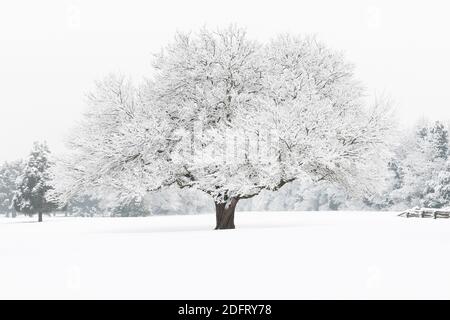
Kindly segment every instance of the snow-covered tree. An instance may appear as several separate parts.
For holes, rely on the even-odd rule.
[[[127,199],[122,199],[117,197],[115,193],[102,194],[100,199],[99,206],[102,211],[110,216],[132,217],[143,216],[147,216],[151,214],[149,207],[145,200],[144,196],[139,196],[131,197]]]
[[[146,203],[148,204],[150,212],[155,215],[170,215],[177,214],[181,215],[190,214],[197,214],[210,212],[211,208],[210,200],[209,196],[202,192],[197,190],[188,188],[180,189],[175,186],[172,186],[158,191],[149,193],[146,197]]]
[[[263,191],[257,196],[242,202],[239,206],[244,210],[249,211],[253,210],[266,211],[332,211],[353,208],[353,205],[359,205],[356,199],[349,199],[346,194],[345,191],[327,182],[323,182],[315,183],[309,179],[300,179],[285,186],[278,191],[274,192],[267,190]]]
[[[377,101],[374,107],[365,107],[365,91],[354,76],[353,67],[342,56],[311,37],[280,36],[265,45],[249,39],[244,30],[234,27],[212,31],[204,29],[195,34],[181,34],[156,57],[154,65],[155,75],[138,88],[122,77],[109,77],[97,84],[97,88],[89,97],[90,110],[69,143],[73,152],[60,162],[60,169],[55,171],[60,178],[55,180],[55,185],[65,198],[84,189],[116,189],[125,198],[173,185],[200,190],[211,196],[216,206],[217,229],[234,228],[234,214],[236,205],[240,199],[249,199],[264,190],[276,191],[286,184],[304,177],[317,181],[327,181],[341,186],[349,191],[363,193],[372,192],[379,187],[380,171],[384,168],[389,133],[393,125],[386,104]]]
[[[93,217],[93,216],[101,213],[101,209],[100,204],[101,201],[92,195],[86,194],[79,194],[79,195],[72,197],[69,202],[64,205],[64,211],[66,216],[76,216],[87,217],[85,216]]]
[[[50,212],[56,209],[57,207],[55,203],[46,199],[47,192],[53,188],[49,185],[50,177],[49,169],[52,164],[49,158],[50,152],[45,142],[43,143],[35,142],[32,150],[26,162],[22,173],[17,180],[17,189],[15,192],[13,200],[13,205],[16,211],[29,215],[38,214],[38,221],[42,223],[42,214]]]
[[[23,162],[19,160],[12,162],[6,162],[2,165],[0,165],[0,213],[5,213],[6,217],[12,214],[14,217],[14,211],[12,207],[12,201],[16,187],[16,181],[22,172],[23,166]]]
[[[434,179],[428,182],[427,187],[428,192],[425,197],[424,206],[435,208],[450,207],[450,161],[447,161],[441,170],[436,173]]]
[[[393,209],[403,209],[414,206],[437,207],[441,207],[447,205],[445,191],[447,187],[446,183],[448,151],[448,129],[440,122],[431,123],[425,120],[422,120],[414,126],[413,130],[406,130],[400,139],[397,147],[394,151],[394,155],[390,162],[389,167],[391,173],[390,182],[390,186],[385,193],[385,207]]]
[[[431,144],[433,148],[433,155],[438,158],[444,159],[448,159],[449,149],[448,130],[442,122],[436,121],[429,131],[429,139]]]

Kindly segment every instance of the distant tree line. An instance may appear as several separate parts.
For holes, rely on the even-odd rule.
[[[357,197],[351,196],[343,189],[326,182],[317,183],[307,179],[297,181],[282,188],[277,192],[266,191],[254,198],[242,201],[242,209],[250,211],[255,210],[291,210],[306,211],[335,210],[401,210],[417,206],[435,208],[450,207],[450,160],[449,127],[440,121],[432,122],[423,120],[398,135],[389,160],[382,192],[371,196]],[[113,193],[75,195],[63,208],[45,200],[45,195],[51,188],[51,178],[47,172],[53,162],[50,158],[50,152],[45,143],[35,143],[31,152],[27,159],[3,163],[0,167],[0,212],[7,217],[15,217],[19,212],[26,215],[58,213],[64,216],[79,216],[83,217],[104,216],[137,216],[179,214],[193,214],[211,211],[207,196],[195,190],[173,188],[150,193],[143,197],[135,197],[130,200],[122,201]]]
[[[6,162],[0,165],[0,213],[4,213],[6,217],[15,217],[19,213],[30,216],[38,215],[38,222],[43,222],[43,215],[56,214],[56,211],[65,216],[94,216],[99,215],[122,216],[144,216],[150,214],[140,198],[133,198],[125,202],[118,203],[112,199],[105,201],[109,197],[103,196],[103,201],[99,198],[92,195],[84,194],[77,195],[66,203],[62,205],[48,197],[49,192],[53,190],[51,172],[50,170],[54,163],[51,157],[50,151],[46,143],[35,142],[27,159],[10,162]]]

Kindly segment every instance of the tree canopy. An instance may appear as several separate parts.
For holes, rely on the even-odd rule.
[[[365,90],[355,78],[352,65],[345,60],[343,55],[330,49],[313,37],[281,35],[267,43],[260,43],[249,38],[243,29],[232,26],[225,29],[212,30],[204,29],[194,34],[177,34],[174,40],[155,56],[153,77],[135,86],[128,78],[112,75],[97,83],[96,89],[88,95],[89,110],[69,141],[72,152],[60,162],[55,173],[58,177],[55,185],[65,200],[75,193],[98,189],[113,189],[119,197],[128,198],[173,185],[201,190],[211,196],[215,203],[218,216],[234,214],[234,207],[238,200],[252,197],[264,190],[277,190],[287,183],[305,177],[318,181],[324,180],[340,185],[353,192],[370,193],[379,187],[388,154],[389,139],[393,125],[387,104],[377,100],[372,107],[366,105]],[[232,213],[225,212],[231,205]]]

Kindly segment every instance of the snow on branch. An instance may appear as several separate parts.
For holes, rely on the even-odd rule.
[[[108,188],[132,195],[149,192],[173,185],[198,189],[210,195],[218,202],[225,202],[232,197],[249,198],[260,193],[263,189],[277,190],[287,183],[305,176],[317,181],[324,180],[341,185],[355,192],[369,193],[376,191],[380,178],[380,170],[384,165],[393,124],[390,117],[388,103],[378,101],[373,109],[364,104],[365,90],[354,77],[353,66],[344,59],[343,55],[330,49],[313,37],[281,35],[267,43],[260,43],[247,37],[246,31],[234,26],[225,29],[209,30],[205,28],[194,34],[178,33],[173,41],[155,56],[153,65],[155,72],[153,78],[136,87],[125,77],[110,76],[97,83],[96,89],[88,95],[89,110],[67,143],[72,151],[57,167],[55,174],[59,176],[56,188],[67,198],[77,192]]]

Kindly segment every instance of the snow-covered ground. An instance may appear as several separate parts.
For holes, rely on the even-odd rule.
[[[226,231],[213,231],[214,216],[209,214],[190,216],[158,216],[143,218],[45,218],[44,223],[35,223],[35,218],[0,219],[0,298],[35,298],[204,299],[229,299],[400,298],[450,298],[450,220],[438,219],[399,218],[395,213],[343,212],[274,212],[258,213],[238,212],[236,222],[238,229]]]

